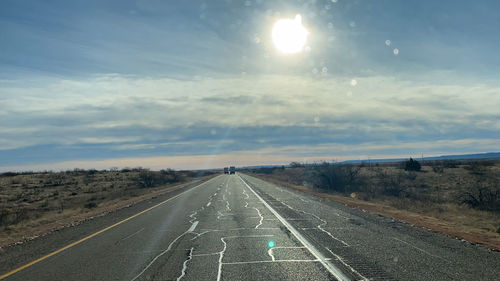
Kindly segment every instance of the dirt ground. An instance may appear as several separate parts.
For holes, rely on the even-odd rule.
[[[42,173],[8,173],[0,174],[0,247],[42,235],[59,228],[70,226],[91,218],[105,214],[131,205],[142,200],[148,199],[178,189],[187,183],[203,177],[191,172],[177,172],[172,170],[155,172],[142,169],[125,169],[118,171],[111,171],[79,170],[54,173],[50,172]]]
[[[271,172],[260,173],[253,170],[253,175],[269,181],[320,197],[340,202],[346,205],[384,215],[457,238],[465,240],[475,244],[481,244],[492,249],[500,250],[500,215],[496,201],[485,207],[472,206],[463,202],[468,192],[479,198],[486,193],[476,193],[477,190],[492,190],[494,195],[500,196],[499,190],[500,174],[500,163],[497,161],[486,165],[482,164],[478,167],[472,163],[462,163],[451,168],[446,168],[447,164],[440,163],[422,167],[421,172],[409,173],[401,170],[398,165],[362,166],[359,173],[366,188],[359,188],[358,191],[346,193],[327,191],[312,187],[308,184],[301,167],[293,168],[278,168]],[[400,191],[396,196],[385,191],[392,190],[396,187]],[[395,185],[389,189],[388,185]]]

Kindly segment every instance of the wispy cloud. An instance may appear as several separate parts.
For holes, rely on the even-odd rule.
[[[474,152],[494,149],[495,141],[499,139],[500,118],[496,105],[500,104],[499,88],[489,85],[434,85],[429,83],[404,81],[384,76],[350,78],[344,77],[327,77],[279,76],[200,78],[195,81],[165,78],[149,79],[112,75],[83,80],[62,80],[28,89],[12,87],[2,89],[4,102],[1,145],[2,166],[54,160],[55,152],[73,151],[63,154],[76,159],[164,155],[209,155],[215,153],[233,153],[239,151],[269,149],[277,153],[285,147],[290,156],[318,155],[326,153],[330,155],[379,154],[409,153],[468,152]],[[351,79],[357,79],[354,87]]]

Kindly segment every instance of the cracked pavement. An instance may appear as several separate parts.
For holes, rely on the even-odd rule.
[[[496,265],[500,264],[500,254],[418,228],[307,195],[301,194],[243,174],[218,176],[186,191],[152,209],[53,256],[32,265],[10,276],[6,280],[232,280],[333,280],[335,272],[332,268],[340,270],[345,278],[354,280],[493,280],[496,276]]]

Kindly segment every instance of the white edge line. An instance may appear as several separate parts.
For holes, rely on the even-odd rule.
[[[277,212],[259,195],[238,175],[240,179],[268,209],[279,219],[282,224],[286,226],[289,230],[309,251],[334,277],[341,281],[353,280],[348,277],[339,269],[332,263],[320,252],[304,237],[285,219]]]

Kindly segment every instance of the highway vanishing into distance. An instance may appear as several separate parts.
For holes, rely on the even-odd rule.
[[[23,244],[7,248],[0,253],[0,276],[5,280],[247,280],[499,280],[500,253],[492,251],[384,217],[290,190],[241,173],[234,175],[220,175],[202,183],[191,184],[180,190],[142,203],[36,239]]]

